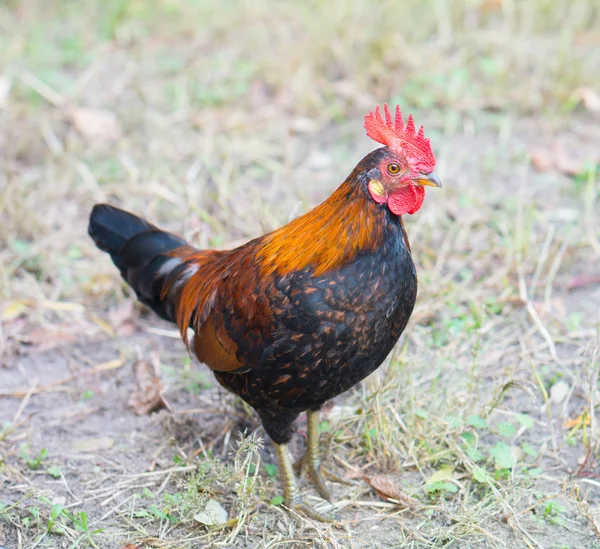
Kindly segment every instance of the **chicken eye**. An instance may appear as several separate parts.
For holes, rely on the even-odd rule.
[[[400,169],[400,166],[396,163],[390,163],[387,167],[388,172],[393,175],[399,173]]]

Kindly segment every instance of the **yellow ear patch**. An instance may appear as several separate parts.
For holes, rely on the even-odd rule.
[[[378,196],[384,196],[385,192],[384,186],[381,182],[377,180],[371,179],[369,182],[369,188],[372,193]]]

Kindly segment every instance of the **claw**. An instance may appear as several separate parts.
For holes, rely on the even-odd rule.
[[[330,489],[326,485],[320,470],[315,468],[309,470],[309,478],[311,483],[321,497],[330,502],[332,502],[332,497]]]
[[[343,480],[338,477],[324,468],[320,466],[319,462],[312,460],[307,451],[302,458],[294,463],[294,470],[299,477],[302,476],[306,473],[308,479],[311,485],[314,487],[321,497],[331,502],[332,499],[330,489],[329,491],[322,476],[335,477],[335,479]]]
[[[344,484],[351,485],[349,481],[321,467],[319,455],[319,414],[315,411],[307,411],[308,420],[307,449],[303,457],[293,464],[286,444],[275,444],[275,448],[281,477],[283,485],[285,507],[293,512],[302,514],[308,517],[321,522],[332,522],[336,520],[335,515],[316,511],[303,502],[296,483],[295,472],[300,476],[306,472],[309,481],[321,497],[328,501],[332,502],[332,495],[324,480],[323,476],[327,476],[333,481]]]
[[[325,512],[321,512],[317,511],[313,508],[306,504],[301,498],[297,498],[294,502],[289,505],[286,505],[287,508],[293,512],[298,514],[302,514],[312,519],[320,522],[331,523],[336,521],[337,517],[333,514]]]
[[[335,516],[328,513],[322,513],[313,509],[304,502],[301,497],[296,482],[290,454],[286,445],[281,445],[275,444],[275,448],[281,477],[283,485],[285,507],[295,513],[304,515],[315,520],[322,522],[332,522],[336,520]]]

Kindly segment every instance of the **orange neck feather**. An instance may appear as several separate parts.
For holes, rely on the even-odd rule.
[[[304,269],[312,265],[317,276],[350,262],[358,253],[376,250],[386,222],[382,212],[378,206],[356,187],[357,183],[350,182],[354,174],[352,174],[328,199],[304,215],[275,231],[262,237],[257,254],[263,261],[261,270],[264,275],[274,274],[283,275],[291,271]]]

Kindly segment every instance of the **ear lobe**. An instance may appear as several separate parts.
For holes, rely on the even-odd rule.
[[[372,198],[376,203],[381,204],[385,203],[388,199],[387,194],[383,185],[380,181],[372,178],[369,182],[368,187],[369,192]]]

